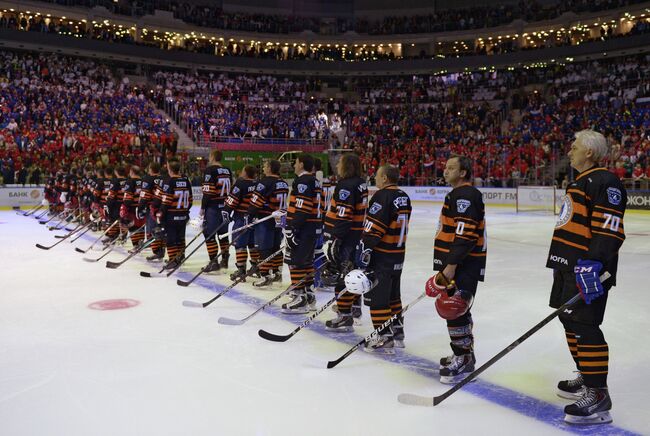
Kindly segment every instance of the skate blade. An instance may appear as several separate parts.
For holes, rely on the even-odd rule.
[[[440,382],[444,384],[456,384],[465,379],[472,372],[470,371],[471,372],[461,374],[456,376],[440,376]],[[477,379],[473,379],[470,383],[477,381],[475,380]]]
[[[403,349],[405,348],[405,344],[403,340],[394,340],[394,347],[397,348]]]
[[[587,425],[608,424],[614,421],[613,420],[608,410],[603,412],[598,412],[588,416],[578,416],[570,415],[566,414],[564,420],[566,423],[574,425]]]
[[[569,400],[576,401],[582,398],[582,393],[583,395],[584,390],[579,391],[579,393],[572,393],[564,391],[558,389],[556,392],[557,396],[561,398]]]
[[[346,333],[353,332],[354,330],[352,326],[349,326],[337,328],[325,326],[325,330],[328,331],[336,333]]]
[[[295,315],[304,315],[309,313],[311,311],[308,309],[288,309],[282,308],[280,312],[284,314]]]
[[[377,354],[392,355],[396,354],[394,348],[365,348],[364,346],[363,350],[368,353]]]

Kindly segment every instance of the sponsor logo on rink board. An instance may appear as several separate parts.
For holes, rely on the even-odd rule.
[[[4,187],[0,188],[0,207],[27,206],[34,206],[40,204],[43,198],[43,187],[24,187],[21,186],[17,187]]]

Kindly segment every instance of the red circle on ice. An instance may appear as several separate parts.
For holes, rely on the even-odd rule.
[[[138,305],[141,303],[139,301],[131,299],[114,299],[110,300],[103,300],[92,303],[88,305],[88,308],[96,310],[114,310],[127,309]]]

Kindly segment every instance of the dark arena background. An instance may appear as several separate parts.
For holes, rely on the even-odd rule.
[[[650,359],[647,274],[650,247],[650,0],[0,0],[0,435],[7,435],[524,435],[649,435],[647,363]]]

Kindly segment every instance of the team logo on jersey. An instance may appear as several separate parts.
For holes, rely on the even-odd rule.
[[[239,187],[235,186],[232,191],[232,194],[236,194],[235,195],[240,192],[240,191]]]
[[[262,183],[258,183],[257,187],[256,188],[257,190],[261,192],[262,191],[266,188],[265,187]]]
[[[343,189],[342,188],[339,192],[339,198],[344,201],[348,199],[351,193],[350,191]]]
[[[470,207],[471,203],[469,200],[462,199],[458,199],[456,203],[458,212],[461,213],[463,213]]]
[[[307,190],[308,186],[304,184],[298,184],[297,188],[299,193],[303,193]]]
[[[571,199],[569,195],[564,195],[562,198],[562,203],[556,224],[556,228],[562,227],[569,222],[572,216],[573,212],[573,204]]]
[[[369,212],[369,213],[374,215],[375,214],[379,212],[382,208],[382,205],[378,203],[375,203],[370,207]]]
[[[620,204],[622,200],[622,194],[620,190],[616,188],[612,187],[606,189],[609,203],[616,206]]]

